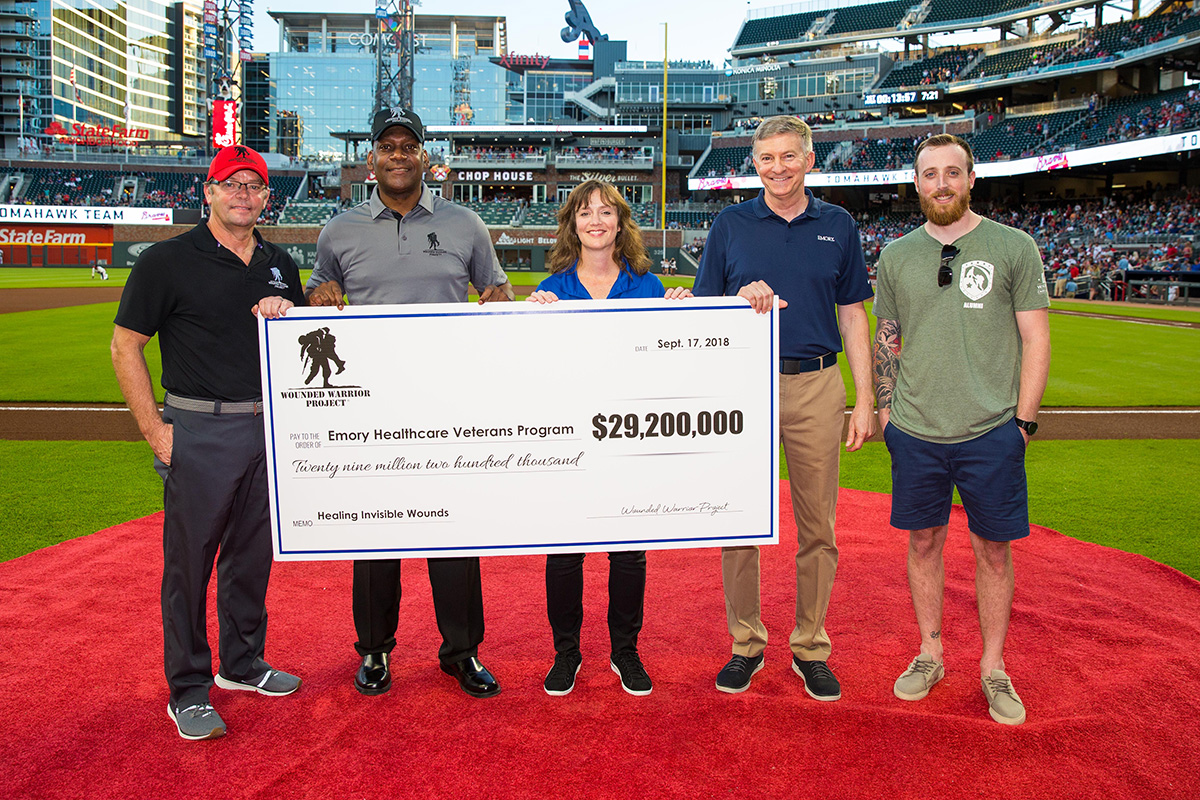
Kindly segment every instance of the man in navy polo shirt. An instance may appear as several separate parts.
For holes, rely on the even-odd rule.
[[[841,686],[827,664],[832,647],[824,625],[838,559],[834,528],[838,487],[839,447],[847,396],[837,363],[837,352],[844,350],[855,382],[856,402],[848,424],[847,451],[857,450],[874,432],[869,325],[863,302],[872,296],[855,221],[843,208],[816,199],[803,183],[814,162],[811,131],[801,119],[783,116],[766,120],[753,135],[753,161],[765,188],[758,197],[723,210],[713,222],[693,289],[697,296],[737,295],[748,299],[756,313],[770,312],[776,295],[780,297],[780,429],[787,462],[798,538],[796,624],[790,638],[793,667],[811,698],[828,701],[840,700]],[[732,658],[719,673],[716,683],[718,690],[734,694],[748,689],[752,675],[761,669],[768,634],[761,620],[759,551],[757,547],[724,548],[721,565],[729,630],[734,640]]]

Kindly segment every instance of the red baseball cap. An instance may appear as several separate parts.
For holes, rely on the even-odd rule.
[[[258,152],[244,145],[233,145],[222,148],[211,162],[206,181],[221,181],[240,170],[247,169],[256,172],[262,179],[264,183],[268,182],[268,172],[266,162]]]

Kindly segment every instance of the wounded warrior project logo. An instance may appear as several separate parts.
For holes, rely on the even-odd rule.
[[[272,277],[268,284],[274,287],[285,291],[288,287],[279,268],[275,267],[269,267]]]
[[[427,234],[428,248],[422,252],[431,255],[440,255],[445,253],[446,251],[441,249],[439,240],[436,232],[431,232]]]
[[[369,390],[356,385],[331,383],[330,378],[340,375],[347,370],[347,362],[337,353],[337,339],[329,327],[322,327],[299,336],[301,370],[299,374],[303,379],[303,386],[281,391],[281,399],[303,399],[306,407],[345,406],[348,399],[371,396]],[[319,387],[308,388],[320,375]]]
[[[961,270],[959,285],[960,290],[969,300],[974,302],[965,303],[963,307],[974,308],[982,308],[983,304],[978,302],[992,290],[994,271],[994,266],[986,261],[975,260],[964,263]]]

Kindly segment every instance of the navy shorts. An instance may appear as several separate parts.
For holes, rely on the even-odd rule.
[[[906,530],[920,530],[948,524],[954,487],[958,487],[971,532],[990,541],[1012,541],[1029,535],[1027,480],[1024,466],[1025,446],[1023,434],[1014,419],[970,441],[951,444],[936,443],[915,438],[890,423],[884,430],[884,439],[891,455],[893,484],[891,526]]]

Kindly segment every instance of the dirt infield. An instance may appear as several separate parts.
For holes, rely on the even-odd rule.
[[[57,288],[13,288],[0,290],[0,314],[34,310],[39,310],[119,301],[123,290],[122,286],[98,286],[92,287]],[[526,296],[532,293],[536,287],[530,286],[514,286],[514,293],[519,296]]]
[[[0,313],[6,313],[112,302],[120,301],[123,286],[97,286],[92,287],[58,288],[11,288],[0,291]]]
[[[1140,439],[1200,439],[1200,409],[1047,409],[1039,413],[1039,440]],[[138,441],[142,438],[129,412],[123,406],[108,404],[42,404],[8,404],[0,407],[0,439],[21,440]]]

